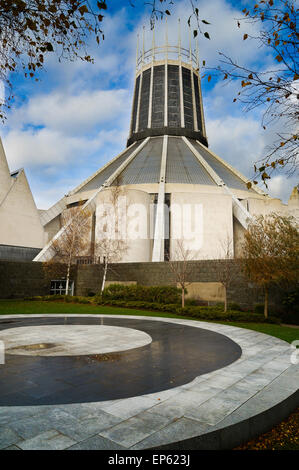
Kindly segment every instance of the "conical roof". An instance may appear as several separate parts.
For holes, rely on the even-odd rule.
[[[231,189],[249,191],[246,184],[246,178],[221,159],[214,154],[206,147],[197,141],[179,136],[168,136],[166,148],[166,158],[165,183],[217,186],[220,180]],[[105,184],[106,180],[112,177],[118,168],[135,152],[137,153],[117,176],[117,184],[126,185],[152,184],[160,182],[163,147],[163,137],[150,137],[146,142],[142,140],[133,144],[115,159],[86,180],[69,194],[75,194],[98,189]]]

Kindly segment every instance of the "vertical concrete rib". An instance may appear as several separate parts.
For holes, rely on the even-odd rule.
[[[158,196],[156,215],[155,222],[154,239],[154,243],[152,257],[152,261],[155,262],[164,261],[164,248],[165,226],[164,201],[165,203],[165,182],[166,166],[167,156],[168,136],[164,135],[163,139],[162,156],[161,161],[160,174]]]
[[[92,211],[96,209],[96,198],[99,193],[106,188],[108,188],[119,175],[136,156],[143,148],[147,143],[151,137],[148,137],[136,148],[118,168],[96,191],[86,202],[82,207],[82,211],[88,208],[92,210]],[[33,261],[46,261],[51,258],[51,247],[54,241],[60,237],[65,231],[67,227],[71,222],[71,219],[67,224],[60,229],[52,239],[34,259]]]
[[[150,88],[149,98],[149,102],[148,119],[148,128],[151,128],[152,116],[152,112],[153,102],[152,104],[153,96],[153,81],[154,67],[152,62],[151,71]]]
[[[168,61],[166,58],[165,63],[165,78],[164,101],[164,126],[167,127],[168,125]]]
[[[137,133],[139,128],[139,119],[140,109],[141,95],[142,85],[143,71],[141,71],[140,78],[139,88],[138,97],[137,111],[136,118],[135,132]]]
[[[204,112],[203,106],[202,93],[201,82],[200,75],[198,75],[198,79],[199,95],[200,102],[201,116],[201,120],[203,136],[206,138],[207,138],[206,131],[205,123]]]
[[[180,103],[181,121],[181,127],[185,127],[184,107],[183,86],[182,69],[181,59],[180,58],[179,73],[179,80],[180,98]]]
[[[196,106],[195,94],[194,79],[194,73],[192,69],[191,70],[191,81],[192,99],[193,114],[194,126],[194,130],[197,131],[198,131],[198,124]]]

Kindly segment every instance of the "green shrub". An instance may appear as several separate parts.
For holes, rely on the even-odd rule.
[[[117,300],[138,301],[142,301],[167,304],[171,303],[171,304],[180,302],[180,289],[173,286],[149,286],[151,287],[136,285],[129,285],[127,286],[119,284],[112,284],[103,290],[102,299],[107,300]]]
[[[234,302],[228,304],[228,309],[231,310],[239,311],[243,311],[243,310],[240,305]]]
[[[35,297],[31,297],[30,300],[42,300],[51,301],[58,300],[68,302],[74,302],[86,304],[91,304],[95,303],[99,305],[115,306],[127,308],[143,309],[149,311],[154,311],[165,312],[198,319],[198,320],[213,321],[249,322],[260,323],[273,323],[280,324],[281,319],[271,315],[266,321],[263,314],[247,312],[243,312],[239,310],[229,310],[225,313],[221,304],[216,306],[200,306],[188,305],[183,308],[177,303],[167,303],[151,302],[144,300],[133,300],[107,299],[100,297],[92,298],[77,296],[69,296],[49,295],[51,296]]]
[[[282,299],[282,303],[285,309],[288,314],[295,314],[299,315],[299,288],[296,289],[291,291],[284,294]]]
[[[261,314],[265,313],[264,312],[264,304],[256,304],[254,307],[254,313]]]
[[[89,291],[87,294],[88,297],[95,297],[96,295],[97,294],[92,291]]]
[[[188,306],[197,306],[198,304],[198,300],[193,298],[187,298],[189,299],[185,299],[185,305]]]
[[[230,310],[225,313],[218,305],[217,309],[213,306],[186,306],[183,308],[177,304],[162,304],[153,302],[137,301],[111,300],[99,300],[98,303],[102,305],[117,306],[127,308],[133,308],[164,312],[195,318],[200,320],[213,321],[249,322],[262,323],[273,323],[280,324],[280,319],[274,316],[270,317],[266,320],[263,314],[259,314],[247,312],[242,312],[238,310]]]

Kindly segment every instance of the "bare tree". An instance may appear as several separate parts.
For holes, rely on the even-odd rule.
[[[194,268],[190,262],[194,259],[194,253],[191,249],[186,248],[184,240],[179,239],[174,242],[175,244],[174,248],[172,251],[171,259],[168,264],[171,271],[174,279],[177,284],[179,284],[181,291],[182,307],[186,306],[185,305],[185,291],[187,287],[192,281],[192,276]]]
[[[9,105],[12,88],[9,73],[21,71],[27,77],[38,80],[38,71],[43,68],[46,57],[50,54],[55,52],[61,60],[74,60],[79,58],[87,62],[93,62],[92,58],[87,51],[87,39],[93,35],[98,43],[105,38],[100,25],[104,17],[103,13],[107,8],[105,0],[92,3],[85,0],[16,0],[12,1],[0,0],[0,79],[6,86],[9,99],[0,103],[0,118],[5,118],[5,106]]]
[[[112,270],[111,263],[115,263],[120,261],[126,252],[128,248],[126,233],[124,233],[124,224],[126,224],[126,216],[127,206],[125,201],[125,206],[119,204],[121,198],[125,198],[125,192],[117,181],[116,184],[109,189],[110,193],[109,200],[107,204],[107,208],[103,210],[104,223],[101,230],[97,232],[94,249],[95,257],[96,262],[103,264],[103,275],[100,293],[102,293],[104,289],[108,270]]]
[[[267,149],[262,159],[254,165],[256,178],[260,176],[264,183],[270,178],[273,171],[278,168],[286,168],[289,173],[295,172],[298,168],[298,144],[299,140],[298,131],[298,81],[299,77],[298,60],[298,11],[295,0],[257,0],[253,6],[243,9],[244,17],[237,21],[238,28],[243,23],[258,26],[260,30],[256,36],[245,33],[242,40],[256,40],[259,45],[266,48],[273,57],[277,65],[273,70],[254,70],[238,63],[233,59],[221,53],[221,64],[218,68],[222,75],[224,80],[236,80],[240,82],[240,90],[234,102],[238,100],[245,104],[245,111],[250,111],[258,107],[264,107],[262,123],[265,130],[268,125],[276,123],[280,125],[281,129],[273,143]],[[256,179],[252,183],[257,184]],[[249,181],[248,187],[252,186]]]
[[[67,209],[62,213],[62,224],[65,228],[62,234],[54,240],[51,246],[53,256],[50,262],[47,263],[50,270],[52,265],[50,264],[61,263],[65,266],[66,288],[66,295],[69,290],[71,268],[76,262],[77,257],[81,256],[90,250],[91,213],[85,209],[84,211],[80,206]]]
[[[259,216],[250,224],[244,236],[243,253],[242,263],[245,272],[251,280],[264,289],[265,300],[264,305],[264,314],[266,319],[268,316],[268,309],[269,287],[275,284],[280,284],[287,281],[291,282],[299,280],[299,236],[298,225],[293,217],[284,217],[274,213],[265,216]]]
[[[234,281],[238,276],[239,272],[238,265],[234,259],[233,252],[233,240],[228,234],[220,241],[221,247],[221,253],[218,259],[213,260],[215,279],[223,285],[225,293],[224,312],[227,312],[227,304],[228,306],[227,297],[227,293],[229,288]]]

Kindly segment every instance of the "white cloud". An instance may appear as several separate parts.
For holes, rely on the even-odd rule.
[[[216,152],[219,156],[227,161],[249,178],[253,175],[253,163],[259,159],[264,147],[264,141],[260,133],[259,124],[254,120],[247,117],[237,118],[228,116],[226,119],[211,119],[207,121],[207,132],[211,149]]]
[[[298,185],[298,178],[295,176],[291,176],[288,178],[284,175],[276,175],[271,178],[268,183],[269,192],[272,197],[282,199],[283,203],[287,203],[292,191],[294,187]]]
[[[103,90],[83,91],[78,95],[65,94],[59,90],[49,94],[37,95],[29,99],[28,103],[16,110],[13,114],[10,122],[13,127],[22,127],[24,123],[36,126],[44,126],[54,131],[54,130],[65,135],[75,135],[87,133],[102,124],[115,125],[121,115],[127,108],[129,104],[128,94],[127,90],[119,89],[114,90]]]
[[[99,165],[103,160],[103,155],[107,154],[108,148],[120,148],[124,139],[124,133],[118,130],[102,131],[92,138],[85,136],[78,137],[74,136],[68,136],[55,130],[45,128],[38,130],[17,131],[11,130],[3,140],[10,168],[15,169],[21,167],[45,167],[58,168],[64,166],[80,163],[88,165],[88,158],[101,150],[104,150],[97,157]],[[109,158],[115,156],[110,154]]]
[[[58,132],[47,128],[36,131],[30,129],[26,131],[14,130],[10,131],[4,139],[4,144],[10,167],[15,168],[26,166],[34,167],[35,166],[41,166],[56,165],[60,166],[69,163],[74,153],[82,152],[86,151],[86,143],[84,139],[73,137],[69,138],[64,136]]]

